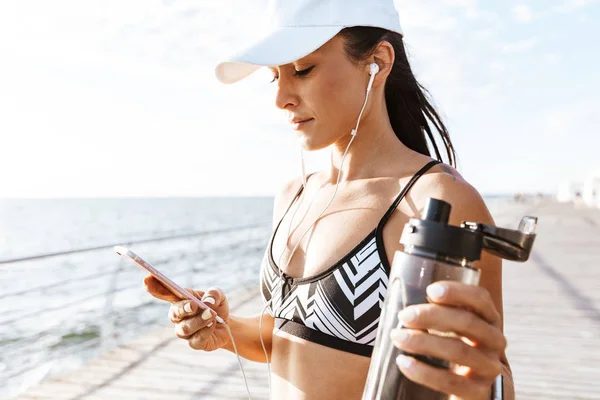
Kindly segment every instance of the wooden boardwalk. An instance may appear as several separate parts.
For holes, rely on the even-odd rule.
[[[494,213],[498,226],[515,227],[523,213],[538,215],[540,220],[535,251],[527,264],[505,262],[504,279],[505,330],[509,341],[508,356],[513,369],[518,399],[600,399],[600,248],[600,210],[577,209],[572,206],[545,202],[538,204],[515,205]],[[17,399],[157,399],[246,399],[245,391],[235,356],[225,351],[203,353],[194,351],[174,336],[172,326],[160,328],[85,365],[82,369],[29,390]],[[265,365],[243,361],[254,399],[268,399]],[[258,313],[261,308],[256,292],[251,290],[234,298],[235,312],[248,315]]]
[[[156,329],[140,338],[105,354],[101,357],[88,363],[81,369],[65,376],[44,383],[27,391],[16,399],[104,400],[109,399],[132,400],[235,399],[247,399],[246,393],[238,363],[234,355],[223,350],[207,353],[193,350],[185,342],[174,335],[173,326],[169,324],[165,327]],[[245,372],[249,382],[253,399],[268,399],[268,389],[266,365],[242,360]],[[259,314],[262,308],[257,290],[249,290],[235,296],[231,303],[234,312],[246,315]]]
[[[509,344],[507,352],[513,371],[518,399],[600,399],[600,211],[552,203],[542,203],[538,207],[523,208],[540,217],[538,235],[532,256],[527,264],[504,262],[504,299],[505,331]],[[509,216],[497,219],[497,225],[514,227],[518,220],[510,221]]]

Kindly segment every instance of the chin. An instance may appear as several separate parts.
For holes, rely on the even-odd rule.
[[[328,147],[332,144],[331,137],[323,132],[327,132],[327,128],[319,127],[315,126],[315,121],[313,121],[306,126],[295,131],[298,142],[302,149],[309,151],[316,151],[324,149]]]
[[[318,138],[316,137],[304,134],[298,134],[298,143],[304,150],[309,151],[317,151],[328,147],[328,144],[318,140]]]

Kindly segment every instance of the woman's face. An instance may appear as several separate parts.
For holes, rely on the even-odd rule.
[[[369,79],[368,68],[355,65],[347,57],[344,52],[344,42],[341,37],[336,36],[316,51],[307,56],[292,63],[270,68],[273,73],[277,87],[276,98],[276,106],[286,111],[289,120],[306,150],[317,150],[327,147],[350,133],[355,126],[366,95],[366,89]],[[368,113],[366,109],[361,124]]]

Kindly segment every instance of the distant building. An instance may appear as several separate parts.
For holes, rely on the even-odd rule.
[[[558,202],[565,203],[574,202],[580,199],[582,195],[582,186],[580,183],[570,182],[562,182],[559,187],[556,197]]]
[[[590,174],[584,182],[582,190],[582,199],[585,204],[589,206],[594,207],[600,208],[600,172],[596,174]]]

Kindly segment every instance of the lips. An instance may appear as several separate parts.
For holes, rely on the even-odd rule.
[[[314,118],[293,118],[295,119],[291,119],[290,122],[292,124],[297,124],[301,123],[306,122],[313,119]]]

